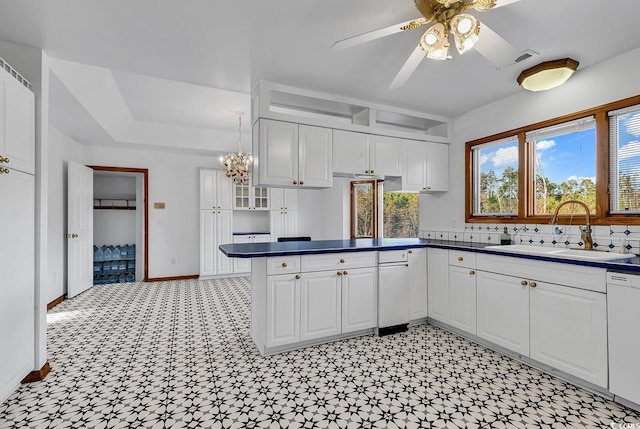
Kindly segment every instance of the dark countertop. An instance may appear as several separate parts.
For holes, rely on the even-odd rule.
[[[544,255],[537,255],[505,252],[485,249],[491,244],[427,239],[409,239],[369,239],[347,240],[326,240],[287,242],[248,243],[240,244],[225,244],[218,247],[227,257],[248,258],[311,254],[369,251],[379,251],[429,247],[447,249],[453,249],[533,260],[562,263],[602,268],[614,271],[633,273],[640,273],[640,257],[630,254],[628,259],[624,259],[613,261],[600,261],[569,259]]]

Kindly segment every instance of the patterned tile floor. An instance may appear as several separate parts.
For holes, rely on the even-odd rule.
[[[407,332],[382,338],[370,336],[318,346],[265,358],[260,356],[249,335],[249,284],[246,278],[215,280],[101,285],[55,307],[49,314],[49,359],[53,370],[44,382],[24,385],[0,407],[0,428],[474,428],[604,428],[619,423],[640,424],[640,414],[430,325],[414,327]]]

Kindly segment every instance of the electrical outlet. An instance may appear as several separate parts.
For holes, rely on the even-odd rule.
[[[455,219],[451,219],[451,227],[454,228],[456,227],[456,223]]]

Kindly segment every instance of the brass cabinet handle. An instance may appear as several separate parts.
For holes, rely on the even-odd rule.
[[[0,174],[9,174],[10,170],[9,169],[4,167],[0,167]]]
[[[521,283],[521,285],[525,286],[529,283],[525,280],[522,280]]]
[[[339,263],[340,262],[341,263],[345,263],[345,260],[344,259],[340,259]]]
[[[473,270],[469,271],[469,273],[470,275],[474,275],[476,273],[474,272],[476,271]]]
[[[287,267],[287,263],[285,262],[283,262],[282,265],[283,268],[286,268]]]
[[[345,270],[344,272],[343,270],[343,274],[346,275],[349,273]]]
[[[463,257],[461,256],[460,255],[457,259],[459,260],[457,261],[463,261]]]
[[[412,254],[414,252],[412,250],[408,250],[408,254]]]
[[[341,270],[340,272],[339,270],[337,273],[338,276],[341,276],[342,274]]]
[[[425,187],[422,189],[426,191],[428,189]]]
[[[298,181],[297,183],[297,180],[293,180],[293,184],[296,185],[297,185]]]
[[[427,190],[431,190],[431,187],[429,186],[426,187]]]
[[[530,287],[535,288],[537,285],[537,283],[533,281],[532,280],[529,284]]]
[[[375,172],[375,170],[371,170],[371,173],[374,174]]]
[[[10,159],[6,157],[4,157],[0,155],[0,163],[9,163],[10,161]]]
[[[301,276],[300,275],[296,275],[295,278],[296,280],[301,278]]]
[[[304,181],[302,180],[300,180],[299,184],[302,185],[304,184]]]

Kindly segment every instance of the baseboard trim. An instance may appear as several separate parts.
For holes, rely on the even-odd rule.
[[[46,362],[40,370],[32,371],[20,382],[23,384],[30,383],[39,381],[43,381],[49,373],[51,369],[49,362]]]
[[[65,296],[63,295],[61,295],[61,296],[55,299],[48,304],[47,305],[47,311],[51,310],[53,308],[65,300]]]
[[[181,280],[185,280],[198,279],[199,275],[187,275],[183,276],[162,277],[154,278],[149,278],[145,281],[150,282],[157,282],[168,281]]]

